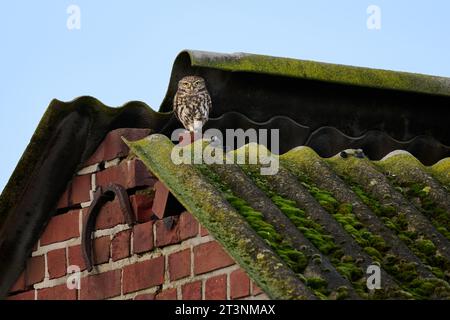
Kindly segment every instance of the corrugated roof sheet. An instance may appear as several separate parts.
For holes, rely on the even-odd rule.
[[[253,72],[322,81],[376,88],[417,92],[450,96],[450,78],[411,73],[369,68],[349,66],[343,65],[296,59],[244,53],[222,54],[211,52],[188,50],[184,52],[190,55],[192,66],[214,68],[228,71],[239,72]]]
[[[450,139],[447,120],[450,112],[448,107],[450,80],[446,78],[392,71],[381,70],[243,53],[227,54],[187,50],[180,53],[174,62],[172,73],[166,96],[160,108],[162,112],[170,112],[178,81],[182,76],[195,74],[205,78],[213,103],[213,107],[206,128],[220,129],[223,135],[226,129],[249,128],[278,128],[282,137],[279,151],[283,153],[299,145],[306,145],[312,148],[322,157],[329,157],[346,148],[362,148],[371,159],[378,160],[390,152],[398,149],[407,150],[423,163],[431,165],[443,158],[450,156]],[[179,125],[175,121],[169,124],[162,133],[169,134]]]
[[[341,299],[383,299],[398,298],[431,299],[450,298],[450,186],[447,180],[442,178],[441,164],[426,168],[412,156],[404,152],[394,153],[380,161],[370,161],[359,152],[351,150],[328,159],[321,158],[309,147],[296,148],[280,156],[280,169],[276,175],[261,175],[259,164],[186,164],[176,165],[170,160],[173,144],[164,135],[153,135],[140,141],[128,144],[153,174],[163,181],[182,204],[198,218],[263,289],[273,298],[293,299],[302,298]],[[369,291],[366,285],[367,267],[374,264],[381,266],[382,290]],[[228,154],[228,156],[264,147],[253,144]]]

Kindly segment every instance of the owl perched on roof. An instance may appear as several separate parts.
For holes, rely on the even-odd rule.
[[[211,99],[206,87],[205,81],[202,77],[196,76],[186,76],[181,79],[178,84],[178,89],[175,95],[173,103],[174,114],[187,130],[191,132],[198,131],[208,119],[209,113],[212,106]]]

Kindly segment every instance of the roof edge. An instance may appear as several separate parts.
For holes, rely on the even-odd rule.
[[[191,66],[217,69],[234,72],[247,72],[260,73],[297,78],[373,88],[413,92],[436,95],[450,96],[450,78],[423,74],[353,66],[314,61],[255,54],[241,53],[224,54],[212,52],[192,50],[184,50],[177,56],[179,57],[187,53],[191,62]]]
[[[108,107],[95,98],[88,96],[83,96],[69,102],[63,102],[56,99],[52,100],[47,109],[8,182],[0,196],[0,260],[9,262],[5,264],[0,264],[0,299],[5,296],[11,286],[23,270],[25,261],[46,224],[55,211],[58,200],[77,170],[91,155],[109,131],[119,128],[151,128],[157,132],[162,128],[171,117],[171,114],[158,113],[150,108],[147,104],[135,101],[129,102],[118,108]],[[52,192],[42,192],[48,188],[50,182],[52,187]]]

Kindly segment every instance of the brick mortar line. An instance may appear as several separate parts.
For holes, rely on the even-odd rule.
[[[82,176],[95,173],[96,172],[101,170],[99,170],[100,166],[100,163],[97,163],[84,167],[77,172],[77,176]]]
[[[177,287],[178,286],[182,287],[181,286],[183,285],[201,280],[206,280],[213,277],[223,275],[228,275],[232,272],[240,269],[240,265],[234,264],[233,265],[219,269],[214,270],[203,274],[192,276],[194,277],[188,277],[170,282],[170,284],[166,286],[163,283],[163,290]]]
[[[96,175],[94,172],[91,176],[91,185],[89,193],[90,194],[90,198],[91,204],[94,198],[94,193],[96,190]]]
[[[211,271],[210,272],[192,277],[188,277],[170,282],[167,286],[165,283],[162,286],[161,291],[171,289],[177,289],[177,299],[182,300],[182,295],[181,291],[183,285],[194,282],[201,281],[203,286],[207,279],[217,276],[224,275],[228,276],[232,272],[240,269],[240,266],[236,264],[223,268]],[[160,285],[159,285],[148,288],[142,289],[138,291],[110,298],[110,300],[127,299],[133,298],[134,299],[137,295],[149,293],[155,293],[159,289]],[[205,291],[202,287],[202,299],[205,299],[204,293]],[[230,299],[228,295],[227,299]]]
[[[76,246],[81,244],[81,236],[66,240],[49,244],[47,245],[39,246],[37,250],[32,253],[32,257],[39,256],[47,253],[51,251],[68,247]],[[113,227],[113,228],[97,230],[94,233],[94,238],[99,238],[105,236],[112,236],[120,232],[131,229],[131,227],[126,224],[121,224]],[[83,222],[79,221],[79,228],[82,228],[82,223]]]
[[[97,238],[105,236],[112,236],[117,234],[121,232],[126,230],[130,230],[131,228],[129,225],[125,224],[121,224],[117,225],[112,228],[97,230],[94,233],[94,238]]]
[[[124,267],[163,256],[168,259],[168,254],[184,250],[192,244],[192,250],[194,246],[212,241],[202,236],[202,241],[198,241],[199,238],[194,238],[184,241],[186,245],[185,249],[178,245],[179,250],[176,251],[157,248],[153,251],[140,255],[136,254],[126,258],[116,261],[109,260],[108,262],[94,267],[93,271],[89,272],[86,270],[82,271],[80,275],[80,279],[86,277],[100,274],[105,272],[123,269]],[[218,269],[201,275],[195,275],[193,268],[191,271],[191,276],[181,279],[166,283],[167,276],[166,275],[166,270],[168,270],[168,264],[165,264],[165,282],[163,285],[163,289],[172,288],[174,283],[181,286],[187,283],[202,280],[202,281],[212,276],[224,274],[228,270],[231,274],[231,272],[240,268],[236,263],[225,268]],[[32,286],[37,289],[49,288],[66,283],[69,276],[68,274],[62,277],[53,279],[49,279],[47,264],[47,256],[45,253],[45,270],[46,274],[44,280]],[[194,260],[193,253],[192,251],[191,262]],[[202,290],[202,295],[203,297],[204,290]]]
[[[135,235],[134,228],[131,228],[130,237],[130,255],[134,255],[134,237]]]
[[[161,248],[156,248],[151,252],[160,252],[165,255],[168,255],[188,248],[191,246],[195,246],[212,241],[215,241],[210,235],[202,237],[196,237],[184,240],[180,243],[166,246]],[[59,249],[67,248],[79,245],[81,245],[81,237],[77,237],[66,240],[42,246],[32,253],[32,257],[44,255],[51,251]],[[111,236],[123,231],[133,229],[126,224],[120,224],[122,225],[117,225],[113,228],[98,230],[94,232],[94,237],[97,238],[105,236]],[[117,263],[130,257],[116,261]],[[79,223],[81,224],[81,220]],[[134,240],[132,237],[132,241]]]
[[[226,275],[226,296],[227,300],[231,300],[231,272],[228,272]]]
[[[160,248],[156,249],[160,249],[163,254],[165,254],[170,255],[170,254],[190,248],[192,246],[197,246],[208,242],[215,241],[215,240],[207,236],[208,237],[203,237],[199,238],[195,237],[184,240],[180,243],[170,245]]]
[[[190,265],[191,271],[189,276],[191,277],[195,276],[194,272],[195,268],[194,261],[194,247],[192,244],[190,247]]]
[[[68,247],[76,246],[81,244],[81,237],[75,237],[70,239],[59,242],[48,244],[49,245],[40,246],[38,250],[32,252],[32,257],[43,255],[44,255],[51,251]]]
[[[170,283],[169,262],[169,255],[167,254],[162,256],[164,257],[164,281],[162,285],[163,288],[166,283]]]
[[[123,297],[123,281],[124,271],[122,267],[121,272],[120,287],[120,297]]]
[[[121,161],[122,161],[120,157],[115,158],[110,160],[106,160],[99,162],[93,164],[82,168],[77,172],[77,176],[81,176],[85,175],[92,174],[104,171],[109,168],[119,165]],[[100,165],[103,161],[105,165],[105,170],[100,170]]]
[[[177,299],[182,299],[182,295],[181,291],[183,285],[194,282],[201,281],[202,285],[202,299],[205,300],[206,286],[206,280],[214,277],[223,275],[227,276],[227,299],[231,301],[231,297],[229,293],[230,288],[229,279],[232,272],[240,269],[239,265],[235,264],[230,266],[212,271],[202,274],[173,281],[168,284],[162,284],[162,290],[177,289]],[[134,299],[137,295],[149,293],[154,294],[160,286],[156,286],[125,294],[123,294],[123,269],[121,269],[121,292],[119,296],[109,298],[109,300],[128,299]],[[67,282],[68,275],[57,279],[46,279],[41,283],[34,285],[35,296],[37,297],[37,291],[41,289],[52,288]],[[256,296],[252,296],[246,297],[238,300],[254,300],[269,299],[265,293],[261,293]],[[90,276],[85,270],[82,275]],[[106,271],[113,271],[119,269],[114,269]],[[80,292],[78,292],[78,299],[80,295]],[[80,279],[85,277],[81,276]]]
[[[60,249],[66,247],[75,246],[81,244],[81,236],[77,236],[66,240],[53,243],[41,246],[40,243],[40,238],[38,241],[38,245],[37,250],[32,252],[32,256],[38,256],[46,253],[53,250]],[[210,241],[216,241],[211,235],[201,236],[199,232],[195,237],[182,241],[181,243],[170,245],[163,247],[166,251],[163,252],[169,254],[178,251],[177,247],[181,245],[182,246],[186,241],[196,239],[197,243],[196,244],[204,243]],[[114,235],[122,231],[128,230],[133,228],[125,224],[120,224],[111,228],[96,230],[94,233],[94,238],[97,238],[109,235]],[[79,234],[82,235],[83,223],[83,217],[82,210],[79,210]],[[155,224],[152,227],[154,242],[156,239],[156,229]],[[187,249],[187,244],[184,248],[182,249]],[[200,223],[199,228],[200,230]]]
[[[177,286],[179,287],[176,287],[177,295],[177,300],[182,300],[182,293],[181,286]]]
[[[88,202],[84,202],[80,203],[81,208],[83,209],[87,208],[91,206],[92,201],[86,201]]]
[[[115,158],[111,160],[108,160],[104,162],[105,164],[105,170],[119,165],[121,162],[122,161],[120,157],[119,158]]]
[[[158,288],[158,286],[154,286],[154,287],[142,289],[138,291],[130,293],[120,295],[120,296],[113,297],[108,299],[109,300],[122,300],[133,299],[137,296],[143,294],[155,294]]]
[[[239,300],[270,300],[266,293],[261,293],[255,296],[251,295],[247,297],[236,299]]]
[[[130,257],[125,258],[120,260],[114,261],[110,258],[108,262],[103,264],[94,266],[93,271],[89,272],[85,270],[81,272],[80,278],[101,273],[109,271],[117,270],[130,265],[160,257],[160,256],[165,255],[176,252],[172,250],[174,249],[167,250],[167,247],[163,248],[157,248],[153,251],[142,254],[135,254]],[[64,276],[59,278],[53,279],[46,279],[34,285],[38,289],[55,286],[64,283],[69,275]],[[187,239],[188,240],[183,241],[187,247],[189,242],[197,238]],[[205,241],[199,242],[193,242],[200,244],[204,242],[209,242],[207,238]],[[181,246],[177,245],[181,252]],[[59,245],[56,249],[62,249]],[[61,243],[57,243],[58,245],[63,244]]]
[[[79,212],[79,232],[80,236],[82,235],[83,225],[83,210],[80,209]]]

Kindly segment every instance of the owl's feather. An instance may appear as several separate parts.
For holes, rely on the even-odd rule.
[[[175,95],[173,104],[174,114],[187,130],[192,131],[197,131],[200,125],[202,126],[207,122],[212,105],[211,98],[207,90],[204,78],[196,76],[187,76],[180,80],[178,85],[178,89]]]

